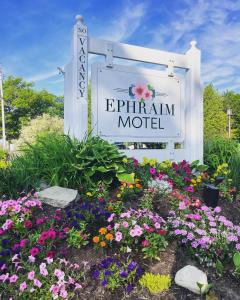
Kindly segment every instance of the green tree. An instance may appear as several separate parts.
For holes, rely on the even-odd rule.
[[[227,118],[226,114],[224,110],[223,96],[219,94],[217,90],[214,89],[213,85],[209,85],[205,87],[204,92],[204,140],[208,140],[215,137],[225,137],[226,135]]]
[[[7,139],[10,140],[18,138],[21,130],[22,126],[28,123],[32,119],[36,118],[44,113],[48,113],[52,115],[63,116],[63,97],[57,97],[50,93],[45,90],[39,91],[33,90],[34,84],[29,82],[24,81],[21,77],[15,77],[9,76],[3,83],[3,88],[4,92],[6,127]],[[0,128],[0,135],[2,134]]]
[[[229,107],[232,111],[231,124],[232,132],[232,136],[240,141],[240,94],[230,91],[226,91],[223,96],[224,96],[224,108],[226,111]]]

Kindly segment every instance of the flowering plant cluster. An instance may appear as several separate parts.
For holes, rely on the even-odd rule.
[[[128,200],[131,196],[131,198],[140,193],[141,192],[143,187],[142,186],[140,182],[140,179],[136,178],[135,177],[134,182],[121,182],[121,187],[120,185],[119,190],[116,195],[118,199],[119,198],[121,198],[124,200]]]
[[[215,265],[216,261],[219,260],[223,263],[232,258],[233,253],[240,250],[240,226],[234,224],[221,214],[221,208],[217,206],[214,210],[204,205],[197,209],[195,213],[190,213],[188,209],[178,214],[174,211],[170,211],[170,215],[168,219],[168,222],[171,229],[170,233],[174,238],[178,237],[182,244],[186,245],[192,254],[202,263],[209,265]]]
[[[148,189],[157,197],[162,197],[166,196],[172,192],[172,181],[166,180],[169,178],[166,176],[160,176],[156,178],[155,178],[150,181],[148,185],[149,187]]]
[[[185,192],[180,191],[182,190],[177,189],[173,189],[172,193],[169,196],[170,201],[172,206],[177,209],[177,208],[181,211],[186,209],[188,208],[192,208],[192,209],[201,207],[203,203],[202,200],[195,196],[190,195]]]
[[[27,263],[22,260],[20,256],[17,254],[12,257],[12,260],[13,267],[11,271],[6,272],[3,271],[0,277],[1,292],[4,297],[11,296],[11,299],[18,299],[19,296],[22,299],[71,299],[75,297],[78,292],[82,287],[80,283],[85,272],[86,266],[86,262],[82,267],[78,264],[69,262],[64,259],[60,259],[55,261],[51,258],[46,258],[40,263]]]
[[[157,257],[158,253],[166,248],[167,244],[165,235],[167,234],[166,223],[163,218],[156,214],[146,209],[142,209],[136,210],[130,209],[125,212],[121,213],[119,217],[112,213],[108,220],[110,224],[109,230],[110,229],[114,236],[114,242],[120,243],[122,251],[131,251],[131,248],[135,245],[141,245],[142,249],[147,257]]]
[[[104,248],[108,245],[110,244],[110,246],[114,237],[112,233],[108,232],[110,231],[108,230],[112,228],[101,227],[98,232],[100,234],[93,237],[93,242],[97,248]]]
[[[114,258],[110,257],[103,259],[100,264],[96,265],[92,273],[92,279],[101,281],[101,285],[111,290],[114,290],[121,287],[125,288],[127,292],[131,292],[133,289],[133,285],[141,275],[143,272],[139,265],[134,261],[130,259],[128,255],[126,255],[119,261]]]

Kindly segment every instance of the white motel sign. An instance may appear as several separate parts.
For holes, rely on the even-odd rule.
[[[91,71],[92,105],[91,109],[92,133],[112,142],[119,142],[166,143],[166,149],[125,150],[127,155],[140,159],[144,156],[157,158],[161,160],[167,159],[176,160],[186,159],[190,161],[198,159],[202,162],[203,152],[203,109],[202,92],[200,82],[200,52],[196,47],[196,43],[191,41],[191,47],[185,55],[102,40],[90,38],[87,32],[87,27],[83,23],[82,17],[78,16],[73,31],[73,51],[70,63],[65,68],[65,87],[64,122],[65,132],[81,140],[87,134],[88,118],[88,53],[106,56],[105,63],[96,63],[92,65]],[[124,66],[114,64],[114,58],[120,58],[142,62],[152,63],[166,66],[166,70],[162,71]],[[185,69],[185,74],[179,75],[174,73],[174,67]],[[179,150],[175,148],[176,143],[183,145]]]

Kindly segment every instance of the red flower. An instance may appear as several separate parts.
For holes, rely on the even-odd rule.
[[[70,229],[67,227],[66,227],[63,229],[65,233],[69,232]]]
[[[27,228],[31,228],[32,226],[32,222],[30,220],[26,220],[25,222],[24,220],[24,226]]]
[[[37,242],[38,244],[43,245],[44,245],[45,241],[46,240],[42,237],[40,237]]]
[[[151,227],[145,230],[150,233],[151,233],[155,231],[155,229]]]
[[[167,234],[167,230],[162,229],[160,230],[159,231],[158,229],[157,234],[162,235],[166,235]]]
[[[46,257],[51,258],[53,258],[55,253],[53,252],[55,251],[49,251],[46,253]]]

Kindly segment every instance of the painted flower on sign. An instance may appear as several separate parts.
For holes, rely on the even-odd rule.
[[[145,85],[141,84],[132,84],[129,88],[129,95],[130,97],[139,101],[143,102],[146,100],[153,100],[153,99],[155,96],[155,91],[153,88],[150,84]]]

